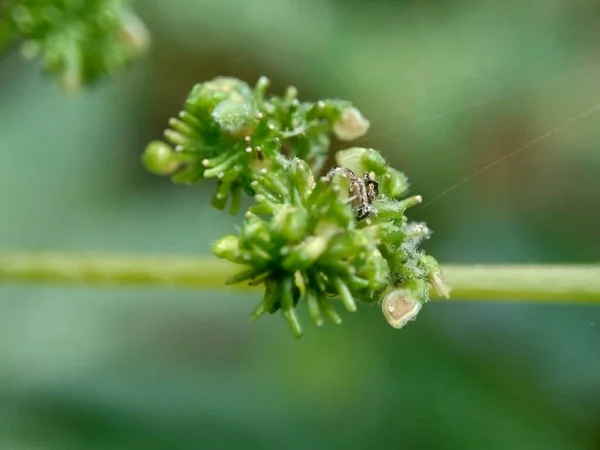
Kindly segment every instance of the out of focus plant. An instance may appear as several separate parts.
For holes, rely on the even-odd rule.
[[[44,71],[59,78],[62,89],[70,92],[114,74],[128,65],[149,46],[149,35],[143,23],[130,8],[128,0],[5,0],[0,5],[0,52],[14,45],[19,45],[22,53],[27,59],[38,58]]]

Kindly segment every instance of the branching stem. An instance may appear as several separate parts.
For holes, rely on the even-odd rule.
[[[0,284],[53,285],[93,287],[150,287],[204,289],[255,290],[259,288],[245,284],[226,286],[224,280],[239,271],[239,266],[211,257],[204,258],[170,255],[95,255],[52,253],[2,253],[0,257]],[[600,303],[600,265],[448,265],[442,265],[446,277],[452,288],[451,298],[457,300],[477,300],[561,302],[578,303]]]

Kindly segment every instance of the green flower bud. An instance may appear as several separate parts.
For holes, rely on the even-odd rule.
[[[338,151],[335,155],[335,159],[338,166],[347,168],[353,171],[356,175],[360,177],[367,173],[373,172],[377,175],[385,174],[388,168],[386,161],[380,153],[375,150],[370,148],[354,147]]]
[[[229,100],[242,104],[251,104],[252,92],[247,84],[234,78],[226,77],[218,77],[206,82],[196,84],[192,89],[187,98],[185,107],[188,112],[206,122],[203,127],[210,126],[213,112],[218,105],[223,102]]]
[[[231,135],[238,136],[244,136],[252,133],[253,123],[255,119],[256,111],[251,104],[231,99],[219,103],[212,112],[212,117],[220,126],[222,130]]]
[[[274,228],[276,232],[286,239],[289,243],[295,243],[301,240],[306,234],[309,219],[308,214],[304,209],[287,205],[279,209],[273,219]]]
[[[377,291],[385,287],[385,286],[389,281],[389,265],[387,261],[377,249],[373,249],[373,250],[365,262],[360,273],[357,274],[369,282],[369,288],[374,291]]]
[[[311,193],[315,183],[314,175],[309,166],[306,162],[298,158],[294,158],[290,163],[290,175],[294,183],[297,187],[296,192],[305,200]]]
[[[382,178],[381,188],[381,192],[385,195],[390,198],[397,198],[403,196],[407,192],[409,188],[409,184],[408,179],[405,174],[397,170],[392,168],[388,168],[387,172]]]
[[[142,161],[146,169],[153,174],[162,175],[169,175],[176,171],[180,166],[179,162],[178,162],[173,149],[168,145],[159,141],[152,141],[147,147],[142,157]]]
[[[252,98],[252,91],[248,84],[236,78],[232,77],[220,76],[221,77],[216,77],[211,80],[204,83],[203,86],[206,92],[222,93],[227,95],[227,97],[232,99],[232,100],[241,102],[246,101]]]
[[[232,235],[228,235],[216,241],[212,247],[212,251],[217,257],[229,260],[230,261],[235,261],[239,258],[240,254],[239,242],[239,238]]]
[[[327,250],[328,244],[328,240],[322,237],[308,237],[305,242],[295,247],[289,255],[282,261],[282,266],[285,270],[293,272],[299,270],[304,270],[311,266]]]
[[[242,231],[242,238],[246,241],[250,241],[257,240],[260,242],[268,242],[270,238],[269,228],[266,222],[257,217],[252,217],[247,220],[244,227]]]

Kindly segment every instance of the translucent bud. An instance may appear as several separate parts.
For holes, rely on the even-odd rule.
[[[399,329],[403,327],[410,321],[415,320],[422,306],[423,301],[426,297],[427,288],[426,283],[421,280],[413,280],[409,286],[390,289],[385,293],[382,302],[382,312],[387,322],[393,327]]]
[[[361,113],[356,107],[349,107],[342,111],[341,117],[334,123],[333,130],[337,138],[343,141],[350,141],[356,139],[365,135],[370,127],[370,123]]]
[[[451,289],[444,276],[438,262],[432,256],[426,255],[422,255],[419,260],[420,265],[424,268],[428,275],[428,280],[436,294],[443,297],[448,298],[450,297]]]
[[[451,288],[445,279],[441,271],[439,271],[430,275],[429,280],[434,290],[438,295],[446,298],[450,298]]]

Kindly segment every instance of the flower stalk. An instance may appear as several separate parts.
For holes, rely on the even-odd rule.
[[[261,293],[262,287],[243,283],[227,285],[221,281],[239,272],[238,266],[229,262],[208,257],[199,257],[180,255],[162,255],[90,254],[5,252],[0,254],[0,283],[4,285],[49,286],[103,288],[157,288],[249,292]],[[453,301],[502,302],[528,302],[574,304],[600,304],[600,265],[492,265],[444,264],[444,274],[452,289]],[[436,293],[432,287],[430,295],[432,299],[444,301],[444,297]],[[315,305],[316,299],[308,302]]]

